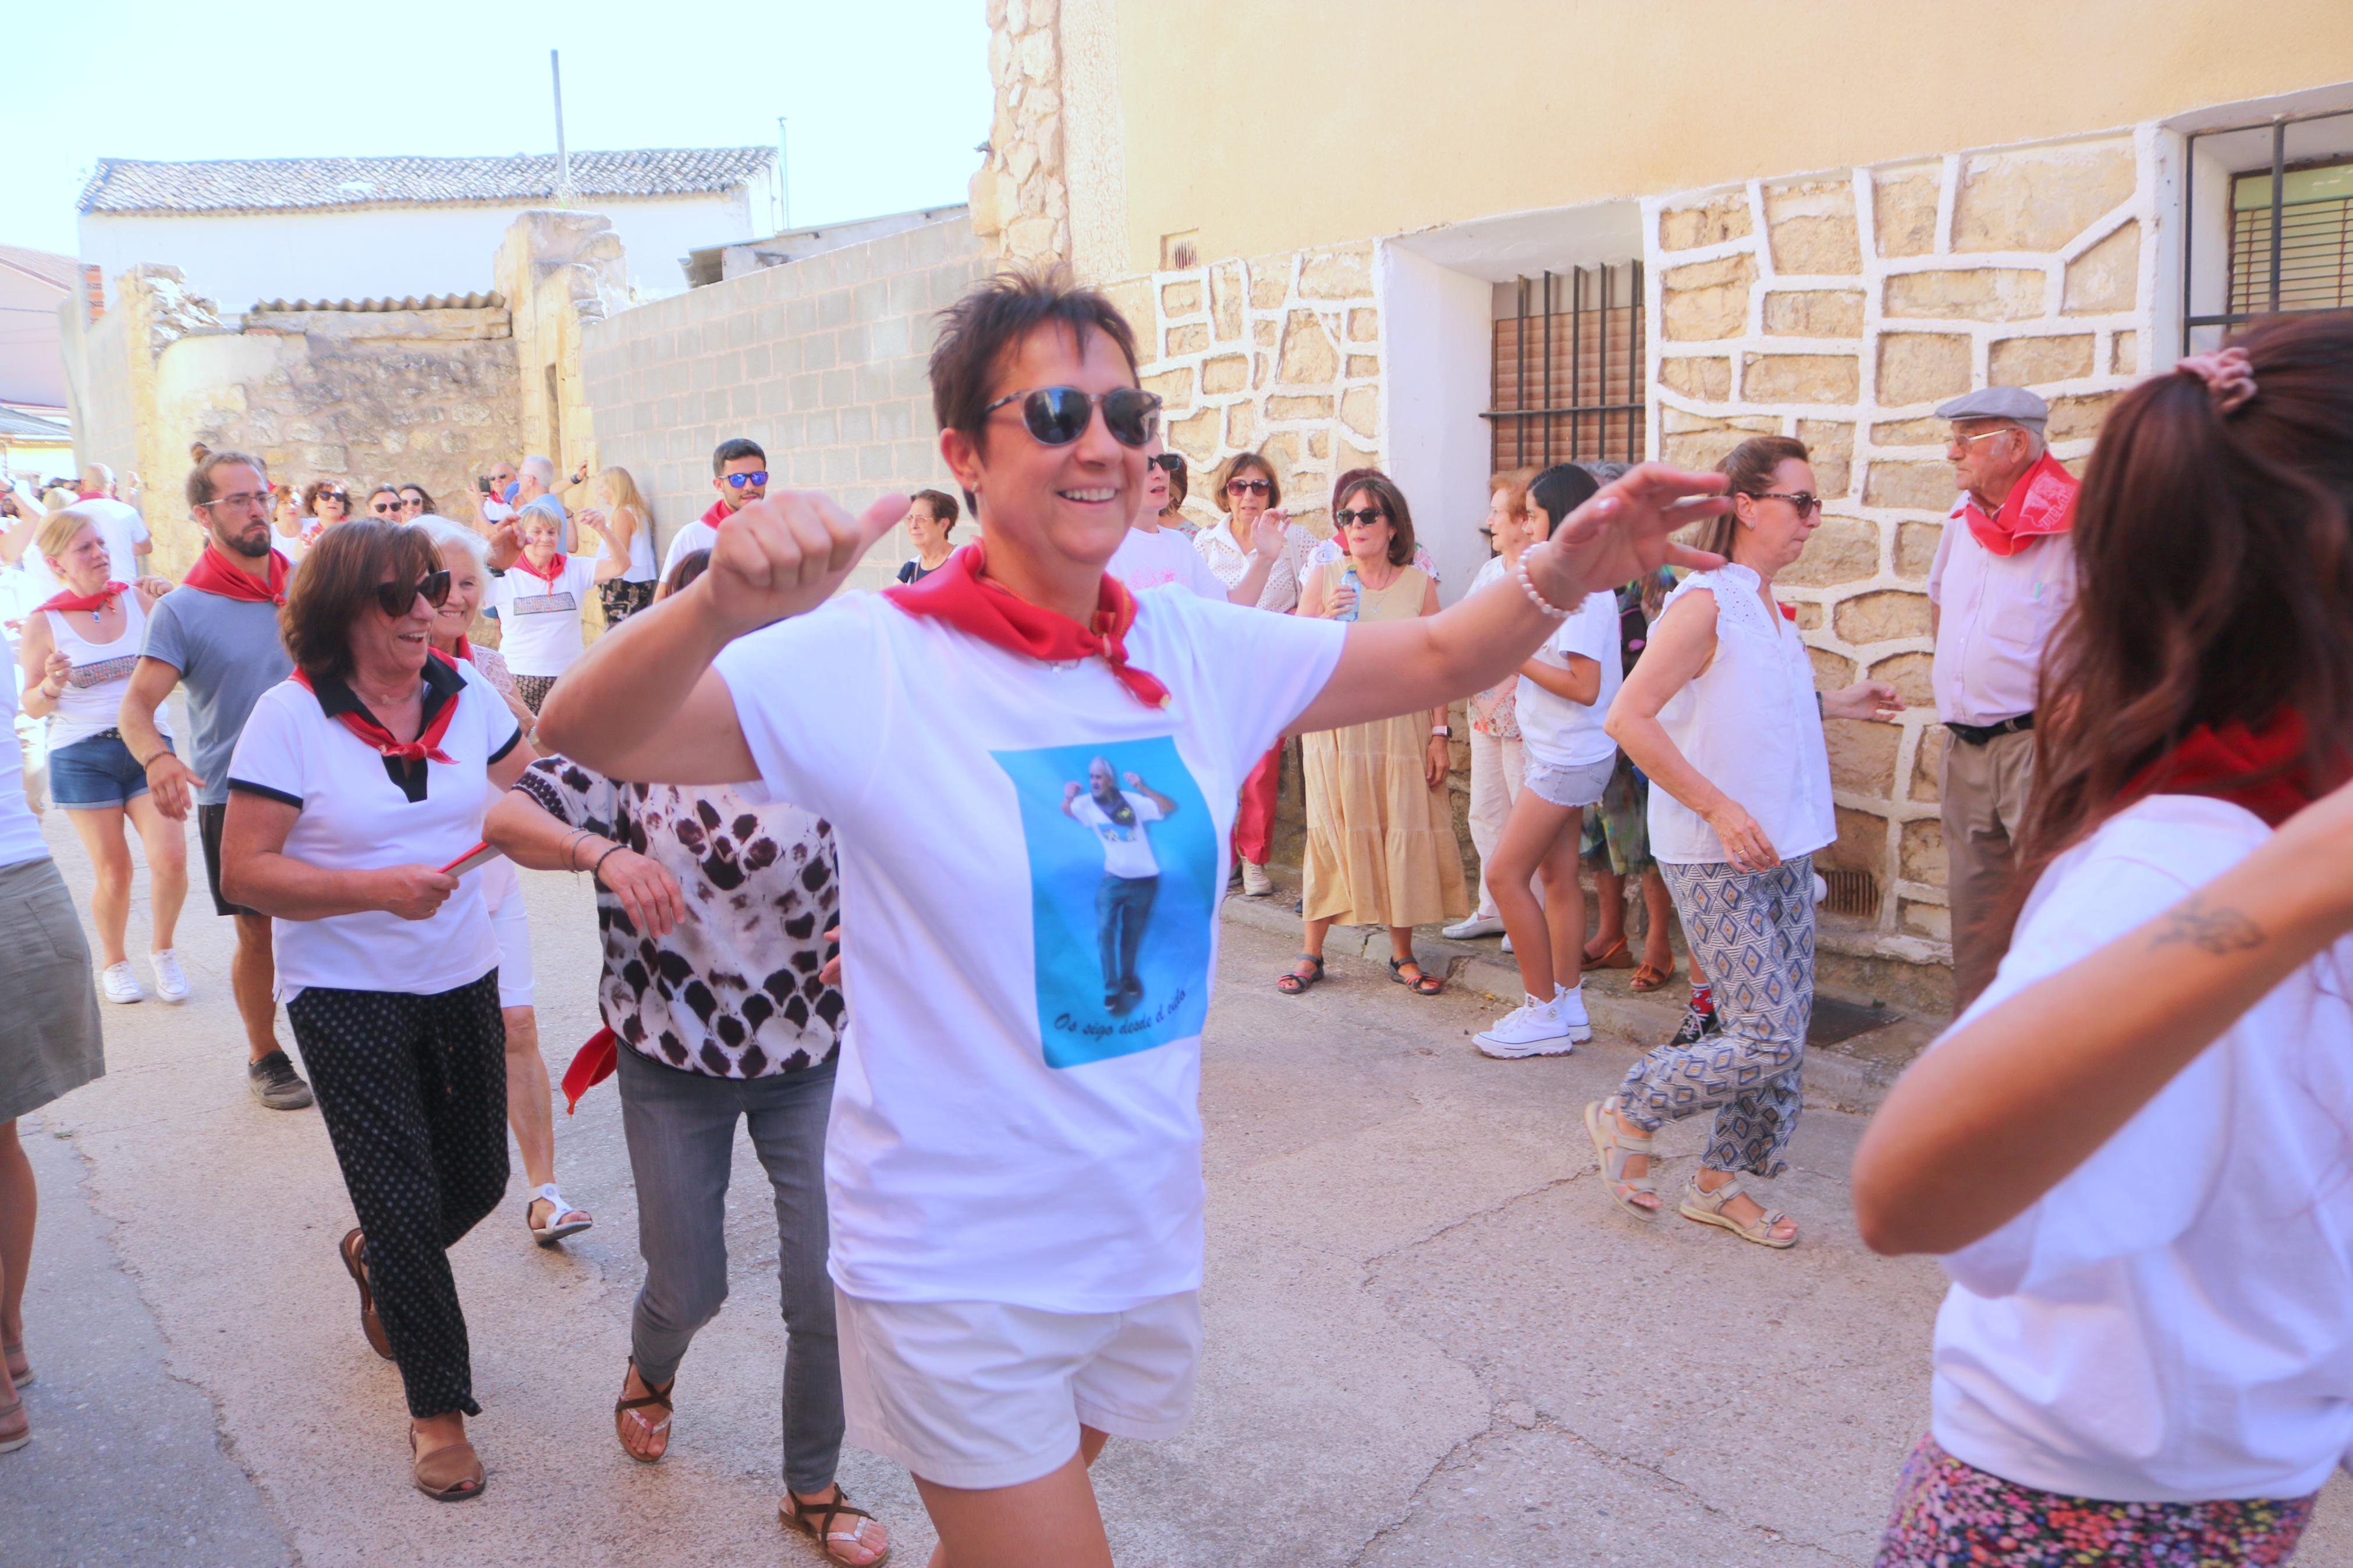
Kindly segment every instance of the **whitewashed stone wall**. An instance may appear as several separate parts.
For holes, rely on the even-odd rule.
[[[1932,161],[1772,180],[1645,201],[1651,438],[1656,456],[1688,466],[1708,467],[1750,433],[1790,434],[1811,447],[1826,516],[1804,554],[1780,579],[1826,689],[1868,675],[1894,682],[1912,707],[1900,727],[1835,721],[1829,727],[1841,837],[1831,862],[1876,873],[1884,897],[1875,930],[1826,933],[1826,942],[1922,958],[1945,957],[1949,936],[1936,782],[1944,736],[1928,704],[1932,643],[1925,581],[1956,492],[1936,403],[1992,384],[2030,386],[2051,401],[2052,449],[2079,472],[2108,404],[2150,359],[2154,296],[2158,146],[2153,127],[2136,134],[1949,155]]]

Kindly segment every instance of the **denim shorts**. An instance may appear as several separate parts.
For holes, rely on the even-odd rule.
[[[53,804],[68,809],[94,809],[122,806],[132,798],[149,791],[144,773],[118,732],[111,731],[72,742],[49,752],[47,760],[48,788]]]
[[[1601,801],[1615,767],[1615,753],[1609,758],[1592,763],[1560,765],[1543,763],[1532,755],[1525,757],[1523,785],[1548,803],[1560,807],[1588,807]]]

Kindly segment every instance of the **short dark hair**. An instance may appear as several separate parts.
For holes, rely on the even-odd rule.
[[[754,458],[765,464],[767,459],[764,449],[755,442],[748,438],[737,437],[722,442],[714,450],[712,461],[712,469],[714,479],[723,475],[726,463],[744,458]]]
[[[416,482],[404,481],[396,487],[396,494],[415,491],[422,502],[424,511],[428,514],[436,514],[438,510],[430,492]]]
[[[331,492],[340,497],[344,501],[347,517],[350,513],[350,494],[348,487],[342,481],[323,478],[314,479],[305,487],[302,493],[301,509],[304,516],[313,515],[315,506],[321,496]]]
[[[1335,510],[1344,506],[1347,500],[1358,491],[1370,492],[1390,522],[1393,531],[1387,556],[1391,564],[1403,566],[1411,563],[1416,548],[1416,537],[1409,506],[1401,490],[1389,477],[1375,468],[1352,469],[1346,488],[1335,495]]]
[[[1527,492],[1529,505],[1545,515],[1545,537],[1548,539],[1566,518],[1599,492],[1600,482],[1583,464],[1561,463],[1546,468],[1529,482]]]
[[[346,677],[353,665],[349,644],[350,628],[375,609],[376,587],[386,582],[413,582],[440,569],[438,550],[425,529],[370,519],[352,521],[322,531],[290,583],[286,603],[279,614],[282,638],[296,665],[311,679]]]
[[[955,430],[983,448],[989,392],[1002,362],[1036,331],[1057,326],[1071,332],[1082,353],[1093,331],[1108,335],[1126,361],[1132,376],[1137,373],[1138,357],[1134,331],[1117,308],[1101,292],[1075,285],[1065,269],[1058,267],[1044,270],[999,273],[941,312],[942,329],[928,363],[936,424],[941,430]]]
[[[910,498],[911,507],[913,502],[924,502],[930,509],[933,519],[942,529],[944,534],[951,531],[960,517],[958,503],[955,499],[935,489],[923,489],[915,491]]]
[[[218,468],[227,466],[248,466],[268,479],[267,468],[260,458],[240,450],[229,449],[212,450],[205,449],[188,476],[185,487],[186,499],[192,510],[216,499],[212,492],[212,475]]]
[[[1230,456],[1220,467],[1217,475],[1215,502],[1221,511],[1230,513],[1234,509],[1227,489],[1233,479],[1250,470],[1254,470],[1267,480],[1269,487],[1268,509],[1279,508],[1282,503],[1281,481],[1271,461],[1258,452],[1240,452]]]
[[[668,597],[681,592],[706,572],[710,563],[712,552],[709,548],[699,548],[684,552],[670,567],[662,581],[661,596]]]

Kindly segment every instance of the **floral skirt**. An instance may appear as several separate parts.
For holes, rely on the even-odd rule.
[[[2295,1500],[2225,1500],[2189,1503],[2131,1503],[2064,1497],[2010,1482],[1964,1463],[1925,1435],[1905,1463],[1875,1568],[2091,1568],[2094,1565],[2131,1564],[2137,1568],[2222,1568],[2287,1563],[2311,1518],[2317,1494]]]

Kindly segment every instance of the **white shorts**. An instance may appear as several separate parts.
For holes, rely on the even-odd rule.
[[[499,951],[498,981],[501,1008],[527,1007],[533,1004],[534,978],[530,935],[524,903],[519,890],[505,898],[489,911]]]
[[[1065,1314],[991,1302],[896,1302],[860,1300],[836,1289],[837,1326],[848,1442],[895,1460],[923,1480],[965,1490],[1015,1486],[1052,1473],[1078,1452],[1082,1424],[1121,1438],[1155,1439],[1175,1436],[1189,1423],[1203,1335],[1198,1291],[1156,1298],[1124,1313]]]
[[[1587,807],[1600,803],[1615,769],[1615,753],[1609,758],[1592,763],[1558,765],[1539,762],[1531,754],[1525,759],[1524,786],[1546,802],[1560,807]]]

